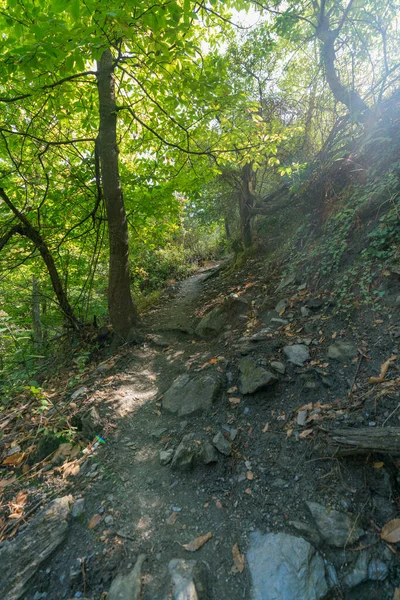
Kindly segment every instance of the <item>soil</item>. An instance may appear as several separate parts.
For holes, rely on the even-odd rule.
[[[379,557],[388,549],[378,534],[383,524],[398,514],[397,464],[393,458],[378,455],[337,458],[326,431],[336,427],[399,425],[398,391],[379,396],[381,387],[368,385],[368,377],[379,374],[381,364],[397,351],[398,340],[393,335],[394,322],[389,311],[382,314],[359,312],[351,323],[337,317],[329,297],[307,317],[301,317],[300,308],[316,293],[307,288],[299,290],[301,281],[277,294],[275,290],[282,273],[266,269],[264,262],[254,259],[241,271],[200,272],[169,290],[160,304],[143,318],[143,330],[148,334],[143,344],[122,349],[109,369],[98,372],[90,386],[89,401],[98,408],[103,426],[102,435],[105,441],[90,454],[79,475],[71,478],[74,497],[84,497],[84,513],[72,521],[66,542],[41,569],[25,598],[32,600],[37,593],[47,593],[47,600],[55,600],[83,596],[97,600],[103,597],[116,573],[128,572],[141,552],[145,554],[142,600],[165,600],[170,590],[169,561],[174,558],[203,560],[208,570],[210,600],[237,600],[251,597],[251,582],[247,567],[241,574],[233,569],[232,548],[236,543],[245,554],[251,531],[297,533],[290,521],[308,521],[305,501],[319,502],[343,512],[352,512],[367,533],[359,548],[334,552],[326,545],[320,548],[323,556],[335,563],[339,577],[357,557],[361,547],[370,545]],[[181,419],[162,410],[162,396],[178,375],[216,371],[223,380],[223,389],[211,412]],[[218,462],[186,472],[159,465],[160,450],[177,447],[183,436],[190,432],[210,441],[216,433],[237,428],[231,456],[219,454]],[[250,303],[247,315],[234,317],[225,333],[216,340],[203,341],[192,333],[201,316],[210,308],[219,304],[229,293],[238,293]],[[238,360],[247,354],[267,369],[273,359],[286,363],[286,372],[275,385],[245,397],[235,388],[238,384]],[[284,297],[292,304],[281,317],[291,311],[295,316],[289,327],[282,326],[269,337],[250,346],[242,337],[261,330],[260,305],[268,297],[272,307]],[[400,575],[395,555],[386,581],[370,581],[347,592],[332,590],[332,598],[361,599],[392,599]],[[282,347],[299,339],[308,342],[312,360],[303,367],[292,366],[283,358]],[[359,351],[355,361],[339,362],[327,358],[327,348],[336,338],[354,342]],[[297,424],[297,409],[311,403],[320,410],[314,420],[303,426]],[[211,531],[212,537],[198,552],[190,554],[181,546]],[[94,515],[101,514],[101,522],[92,529],[87,525]],[[393,378],[400,376],[394,361],[391,365]],[[329,387],[321,382],[321,376],[329,378]]]

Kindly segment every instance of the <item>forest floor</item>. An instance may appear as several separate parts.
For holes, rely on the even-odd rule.
[[[330,431],[344,427],[367,434],[399,423],[398,326],[390,310],[380,314],[360,310],[351,323],[336,315],[330,297],[322,297],[299,279],[279,286],[283,274],[277,269],[268,271],[263,260],[251,260],[243,269],[229,272],[217,263],[177,285],[143,318],[144,342],[134,347],[126,347],[95,370],[95,376],[82,383],[75,403],[81,411],[94,406],[100,417],[102,442],[80,461],[80,470],[67,479],[60,476],[59,493],[72,493],[75,503],[64,540],[32,577],[22,596],[4,594],[5,598],[45,599],[105,598],[115,576],[131,572],[139,555],[144,555],[141,596],[110,594],[109,599],[178,600],[309,599],[326,597],[364,600],[397,598],[400,573],[394,532],[393,539],[381,533],[384,525],[399,514],[398,462],[384,451],[355,454],[347,443],[348,456],[343,456]],[[203,339],[193,332],[205,313],[217,307],[211,320],[215,338]],[[199,384],[186,388],[193,411],[180,416],[172,411],[181,386]],[[270,554],[272,534],[289,534],[277,538],[279,563]],[[195,576],[180,576],[179,568],[195,569]],[[300,353],[293,364],[288,346]],[[389,358],[380,381],[372,382]],[[197,539],[191,551],[183,546]],[[197,562],[185,563],[170,563],[175,559]],[[30,528],[21,528],[16,540]],[[219,319],[225,309],[229,320]]]

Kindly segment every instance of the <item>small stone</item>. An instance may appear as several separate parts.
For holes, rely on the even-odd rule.
[[[277,378],[275,375],[261,367],[259,367],[254,359],[245,357],[239,361],[240,378],[239,383],[240,392],[243,394],[250,394],[269,386],[276,382]]]
[[[168,465],[172,460],[174,453],[174,448],[170,448],[164,451],[160,451],[159,457],[161,466],[165,466]]]
[[[297,423],[299,426],[303,426],[306,424],[307,416],[307,410],[299,410],[297,416]]]
[[[216,447],[219,452],[227,456],[231,454],[232,448],[231,442],[228,441],[221,432],[220,432],[215,435],[215,436],[212,441],[214,446]]]
[[[192,469],[195,465],[196,460],[198,456],[199,450],[199,446],[194,438],[193,434],[188,434],[183,437],[181,442],[175,452],[172,460],[171,467],[173,469],[188,470]]]
[[[305,361],[310,360],[310,353],[308,347],[304,345],[300,344],[290,346],[286,346],[283,348],[283,352],[287,358],[289,362],[290,362],[300,367],[304,365]]]
[[[220,388],[220,379],[215,375],[201,375],[192,378],[186,373],[176,379],[172,385],[165,394],[162,405],[163,409],[180,417],[197,414],[209,409],[218,395]]]
[[[318,503],[312,502],[306,502],[307,505],[321,535],[328,545],[340,548],[354,543],[364,534],[363,530],[357,527],[355,517],[350,513],[343,513],[335,510],[331,510]]]
[[[168,431],[167,427],[156,427],[151,433],[151,437],[155,439],[159,439],[163,437],[167,432]]]
[[[279,301],[277,305],[275,307],[275,312],[279,314],[277,315],[280,315],[282,310],[286,309],[289,305],[290,303],[288,299],[284,299],[280,301]]]
[[[75,501],[75,502],[72,508],[71,513],[71,514],[73,518],[79,518],[84,512],[84,498],[80,498]]]
[[[218,456],[216,451],[214,447],[209,441],[206,441],[203,445],[201,452],[201,457],[204,464],[208,464],[213,463],[218,461]]]
[[[386,579],[388,575],[388,568],[387,564],[378,558],[373,557],[370,562],[368,566],[368,578],[373,581],[382,581]]]
[[[277,372],[283,375],[284,375],[286,371],[286,367],[285,366],[282,362],[276,361],[272,361],[270,364],[271,368]]]
[[[174,559],[169,562],[168,569],[171,576],[173,587],[172,596],[172,600],[202,600],[209,597],[208,592],[207,572],[202,563],[192,560]]]
[[[348,588],[353,588],[357,586],[361,583],[367,580],[368,576],[368,564],[369,556],[368,552],[362,551],[359,555],[354,565],[348,573],[343,579],[343,585]]]
[[[276,292],[279,292],[290,285],[295,283],[296,279],[296,277],[295,273],[292,273],[289,275],[281,281],[276,290]]]
[[[104,523],[108,526],[112,526],[114,523],[114,519],[112,515],[107,515],[104,520]]]
[[[344,362],[353,359],[357,352],[357,348],[353,343],[341,341],[339,340],[329,346],[328,351],[328,358]]]

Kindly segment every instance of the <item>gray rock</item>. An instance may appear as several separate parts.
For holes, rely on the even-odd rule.
[[[232,449],[232,445],[231,442],[226,439],[224,435],[220,432],[218,432],[213,439],[212,442],[219,452],[227,456],[231,454]]]
[[[297,423],[299,426],[303,426],[306,424],[307,416],[307,410],[299,410],[297,414]]]
[[[104,520],[104,523],[108,526],[112,526],[114,523],[114,519],[112,515],[107,515]]]
[[[81,421],[82,425],[82,432],[85,437],[89,439],[94,437],[102,432],[103,428],[100,416],[96,408],[93,405],[82,417]]]
[[[309,350],[307,346],[302,344],[297,344],[290,346],[286,346],[283,348],[283,352],[287,358],[289,362],[290,362],[300,367],[304,365],[305,361],[310,360],[310,355]]]
[[[240,373],[239,386],[241,394],[250,394],[271,385],[277,381],[277,377],[272,373],[257,365],[256,361],[251,358],[246,358],[239,360],[239,367]]]
[[[146,556],[142,554],[138,556],[135,566],[128,575],[119,574],[113,581],[107,596],[107,600],[139,600],[141,595],[141,574],[142,566],[145,560]]]
[[[201,458],[204,464],[208,464],[219,461],[218,460],[218,456],[216,451],[213,445],[208,441],[206,441],[203,445],[201,449]]]
[[[194,434],[186,434],[182,439],[174,454],[171,465],[171,468],[175,470],[189,470],[194,468],[197,459],[199,455],[199,449],[200,445],[199,441],[194,439]]]
[[[368,576],[368,565],[370,556],[368,552],[362,551],[359,555],[354,565],[351,569],[346,575],[343,579],[343,586],[347,588],[353,588],[357,586],[361,583],[367,580]]]
[[[351,359],[355,357],[357,350],[356,346],[352,342],[337,341],[330,345],[328,349],[328,358],[344,362]]]
[[[165,427],[159,426],[161,427],[156,427],[151,433],[151,437],[155,439],[160,439],[167,433],[168,429],[169,428]]]
[[[186,373],[176,379],[172,385],[164,395],[163,404],[163,409],[180,417],[202,412],[210,408],[213,402],[218,395],[220,388],[220,379],[215,375],[201,375],[191,379],[189,375]]]
[[[249,307],[249,304],[247,300],[241,296],[237,294],[230,294],[224,301],[222,305],[223,310],[229,314],[227,315],[236,315],[246,313]]]
[[[305,502],[309,509],[321,535],[328,545],[340,548],[354,543],[364,534],[363,530],[357,527],[355,517],[350,513],[344,513],[334,510],[330,510],[318,503],[312,502]]]
[[[277,372],[283,375],[286,371],[286,367],[285,366],[282,362],[276,361],[272,361],[270,364],[273,369]]]
[[[387,578],[389,569],[387,564],[380,559],[373,557],[370,561],[368,567],[368,579],[375,581],[382,581]]]
[[[279,316],[282,310],[287,308],[290,304],[290,303],[288,299],[284,299],[280,301],[279,301],[275,307],[275,312],[278,313]]]
[[[71,511],[71,516],[74,518],[79,518],[84,512],[84,498],[80,498],[75,501]]]
[[[200,337],[204,339],[211,339],[216,337],[221,334],[225,326],[228,322],[228,315],[226,311],[221,307],[216,307],[209,312],[206,316],[202,318],[195,329],[195,333]]]
[[[250,545],[247,555],[252,581],[252,600],[317,600],[323,598],[328,593],[328,587],[325,576],[324,561],[319,554],[306,540],[283,533],[264,535],[258,532],[253,532],[250,537]]]
[[[160,451],[159,457],[161,466],[165,466],[168,465],[172,460],[174,453],[174,452],[173,448],[170,448],[164,451]]]
[[[293,273],[289,275],[284,279],[282,280],[276,289],[276,292],[280,292],[283,289],[296,282],[296,277],[295,273]]]
[[[193,560],[174,559],[169,562],[168,568],[171,576],[173,588],[172,596],[172,600],[206,600],[207,596],[207,582],[206,571],[201,563]]]
[[[319,534],[314,527],[310,524],[306,522],[294,520],[289,522],[289,526],[290,525],[300,534],[308,539],[314,546],[318,546],[321,542],[321,538]]]
[[[277,317],[278,318],[272,318],[270,321],[270,326],[276,328],[290,324],[288,320]]]
[[[265,326],[270,326],[271,324],[271,320],[274,319],[279,318],[279,314],[274,310],[270,310],[264,311],[262,308],[260,312],[260,317]]]
[[[301,316],[306,318],[311,316],[312,315],[312,311],[308,308],[304,306],[303,305],[300,309]]]

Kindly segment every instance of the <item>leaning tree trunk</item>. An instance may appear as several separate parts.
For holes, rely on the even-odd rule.
[[[323,15],[317,28],[317,35],[322,44],[321,47],[321,56],[325,72],[327,82],[336,100],[346,106],[352,116],[359,118],[364,113],[368,112],[369,108],[356,91],[347,89],[340,79],[335,67],[336,56],[335,47],[335,43],[339,33],[338,29],[334,30],[330,29],[329,16]]]
[[[130,285],[128,231],[127,220],[119,174],[117,135],[117,109],[115,95],[114,63],[111,50],[107,49],[103,53],[97,67],[98,90],[100,119],[99,132],[97,143],[100,161],[103,193],[107,214],[110,252],[108,290],[108,304],[110,319],[115,333],[119,341],[133,339],[135,328],[138,323],[138,315],[132,299]]]
[[[47,268],[58,303],[66,318],[75,330],[80,330],[80,325],[69,302],[54,260],[50,250],[40,231],[33,226],[25,215],[17,209],[3,188],[0,188],[0,196],[16,217],[20,221],[20,225],[13,226],[0,240],[0,250],[3,248],[13,235],[18,234],[25,236],[31,241],[39,252]]]

